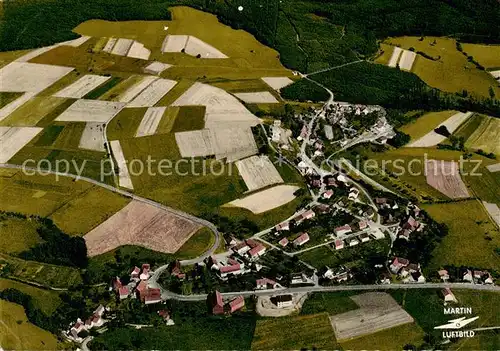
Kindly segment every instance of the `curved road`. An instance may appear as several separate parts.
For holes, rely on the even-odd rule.
[[[185,212],[169,207],[146,198],[141,197],[107,184],[102,183],[93,179],[72,174],[45,170],[41,170],[31,167],[25,167],[21,165],[8,164],[0,163],[0,168],[9,169],[14,169],[24,171],[38,172],[41,171],[45,174],[50,174],[62,177],[68,177],[77,180],[81,180],[103,188],[134,200],[142,202],[164,210],[173,214],[209,228],[215,234],[215,242],[205,253],[195,258],[181,261],[182,264],[187,265],[193,264],[202,261],[213,253],[218,248],[221,239],[220,234],[216,227],[213,223],[197,217]]]

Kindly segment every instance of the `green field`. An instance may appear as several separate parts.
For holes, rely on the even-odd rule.
[[[0,214],[0,251],[6,253],[18,253],[26,250],[41,242],[41,239],[37,232],[38,225],[37,222],[14,217],[8,217],[4,218]]]
[[[28,322],[26,315],[22,306],[4,300],[0,300],[0,343],[5,350],[53,350],[61,348],[55,336],[48,332]]]
[[[135,137],[136,132],[143,118],[147,108],[125,108],[118,113],[108,124],[107,131],[107,135],[109,140],[115,140],[131,138]]]
[[[256,325],[254,337],[251,350],[285,350],[310,349],[331,350],[338,349],[339,346],[335,339],[334,333],[327,313],[321,313],[319,314],[273,318],[259,319]]]
[[[352,339],[341,343],[342,348],[345,350],[363,350],[369,348],[369,349],[385,351],[399,350],[403,350],[406,345],[413,345],[417,347],[423,343],[424,333],[418,325],[414,323],[406,324],[372,334]]]
[[[478,114],[474,114],[463,123],[463,124],[452,134],[458,138],[462,138],[466,141],[476,130],[482,123],[485,118],[485,116]]]
[[[164,134],[169,133],[171,132],[176,119],[177,114],[179,113],[180,107],[174,106],[168,106],[158,126],[157,130],[157,134]]]
[[[314,293],[309,296],[304,303],[301,310],[301,314],[305,315],[325,312],[329,315],[334,315],[350,311],[351,310],[358,309],[359,307],[350,297],[357,293],[353,291],[341,291],[343,292]]]
[[[206,106],[181,106],[176,116],[175,121],[172,127],[171,131],[172,133],[188,131],[197,130],[203,129],[205,125],[205,121],[204,121]]]
[[[489,269],[500,270],[500,264],[497,254],[494,250],[500,246],[500,239],[499,232],[490,220],[480,202],[473,200],[452,203],[425,205],[423,207],[436,221],[445,223],[449,228],[449,233],[437,247],[433,254],[433,258],[430,264],[429,271],[439,268],[444,265],[469,265]],[[475,245],[465,245],[466,242],[471,242]]]
[[[415,120],[403,126],[400,130],[407,134],[411,136],[411,140],[416,140],[433,130],[446,120],[453,115],[459,111],[441,111],[439,112],[431,112],[427,113]]]
[[[0,92],[0,108],[1,108],[7,105],[22,95],[21,93],[9,92]]]
[[[42,97],[34,97],[17,109],[5,119],[1,121],[0,125],[5,126],[35,126],[51,112],[66,101],[66,99],[57,97],[47,96]]]
[[[122,78],[118,77],[112,77],[112,78],[101,85],[84,96],[85,99],[97,99],[99,98],[108,91],[110,90],[122,81]]]
[[[465,52],[469,55],[473,56],[476,61],[477,61],[486,68],[496,69],[500,69],[500,45],[487,45],[475,44],[463,43],[462,45]]]
[[[20,291],[31,296],[33,299],[35,306],[41,309],[45,313],[49,315],[54,312],[61,303],[62,302],[57,292],[34,287],[30,285],[22,283],[12,280],[0,278],[0,291],[10,288],[12,288]]]
[[[417,51],[421,51],[434,58],[436,61],[418,55],[411,70],[431,86],[447,92],[461,92],[465,90],[472,94],[483,97],[489,97],[489,88],[492,87],[498,97],[500,94],[500,88],[494,78],[488,73],[479,69],[472,63],[467,61],[466,57],[456,49],[456,41],[452,39],[433,37],[425,37],[421,42],[418,37],[401,37],[388,39],[384,42],[407,49],[413,48]]]
[[[80,272],[74,268],[64,266],[60,266],[31,261],[27,261],[2,254],[0,254],[0,262],[2,265],[7,264],[7,269],[3,266],[3,273],[7,274],[7,278],[13,278],[28,282],[33,282],[42,286],[58,288],[66,288],[77,285],[82,283]]]
[[[177,259],[188,259],[197,257],[207,251],[215,242],[215,238],[213,232],[209,229],[204,227],[200,229],[185,243],[183,245],[174,255]]]
[[[480,149],[488,153],[492,152],[500,157],[500,119],[491,117],[484,116],[480,124],[470,136],[466,141],[465,146],[476,150]]]

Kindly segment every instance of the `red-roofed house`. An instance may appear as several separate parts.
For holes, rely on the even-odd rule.
[[[232,250],[240,255],[242,255],[249,251],[252,248],[245,243],[246,242],[241,242],[233,247]]]
[[[293,241],[294,246],[301,246],[308,242],[310,239],[309,235],[307,233],[303,233]]]
[[[346,225],[338,227],[337,226],[334,230],[336,235],[344,235],[352,232],[352,227],[351,229],[350,225],[346,224]]]
[[[145,298],[145,303],[146,305],[161,302],[161,292],[159,288],[148,288],[147,291]]]
[[[360,230],[363,230],[367,228],[368,226],[367,222],[365,221],[360,221],[358,224]]]
[[[343,240],[339,239],[335,240],[335,248],[336,250],[340,250],[340,249],[344,248],[344,244]]]
[[[140,268],[138,267],[134,267],[134,268],[130,275],[131,277],[131,279],[138,279],[139,277],[140,272]]]
[[[232,313],[244,307],[245,303],[243,296],[239,296],[230,301],[228,305],[229,305],[230,311]]]
[[[136,290],[138,297],[141,301],[144,301],[148,287],[146,281],[143,280],[137,285]]]
[[[115,277],[117,278],[114,278],[112,284],[113,290],[118,291],[122,286],[122,285],[121,281],[119,277]]]
[[[261,290],[267,289],[268,288],[275,289],[277,285],[277,283],[273,280],[267,278],[263,278],[261,279],[257,279],[256,282],[256,289]]]
[[[278,224],[275,228],[277,231],[288,230],[290,229],[288,220],[287,222],[285,222]]]
[[[243,273],[242,268],[240,263],[233,265],[221,266],[219,270],[219,273],[222,279],[227,277],[227,275],[231,274],[235,275]]]
[[[128,298],[130,292],[128,286],[123,286],[119,288],[118,292],[120,300],[122,300]]]
[[[324,198],[325,199],[329,199],[333,196],[334,192],[333,190],[328,190],[326,191],[322,194],[323,199]]]
[[[261,256],[265,253],[266,249],[262,244],[258,244],[258,245],[249,250],[248,255],[249,255],[251,259],[255,259]]]
[[[400,270],[401,268],[405,267],[410,263],[409,260],[408,260],[404,258],[400,258],[396,257],[391,264],[390,267],[389,267],[392,273],[397,274]]]
[[[287,238],[285,237],[283,238],[278,242],[282,247],[286,247],[287,246],[289,242]]]
[[[441,290],[444,298],[444,302],[446,303],[451,302],[456,303],[458,302],[456,298],[452,292],[450,288],[445,288]]]
[[[211,303],[212,309],[212,313],[216,315],[223,314],[224,312],[224,305],[222,296],[219,291],[216,290],[213,294],[209,295],[209,298]]]
[[[449,276],[448,271],[443,269],[444,270],[440,270],[439,269],[438,274],[441,280],[443,280],[445,283],[449,278]]]

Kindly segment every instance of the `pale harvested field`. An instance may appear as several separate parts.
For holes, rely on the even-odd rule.
[[[117,38],[109,38],[107,42],[102,51],[109,53],[111,53],[111,52],[117,41]]]
[[[485,167],[489,170],[489,172],[495,173],[493,172],[500,172],[500,163],[495,163],[497,164],[493,164]]]
[[[164,210],[148,204],[134,200],[114,215],[84,236],[88,252],[88,256],[95,256],[109,251],[124,245],[138,245],[156,251],[167,253],[175,253],[200,227],[198,224],[170,213]]]
[[[73,47],[77,47],[81,45],[87,41],[91,38],[90,36],[86,36],[84,35],[79,38],[62,43],[62,45],[72,46]]]
[[[278,101],[272,94],[267,91],[266,91],[261,92],[239,93],[237,93],[233,94],[241,100],[247,103],[278,103]]]
[[[497,226],[500,227],[500,209],[497,204],[494,203],[490,203],[483,201],[483,204],[489,214],[493,219]]]
[[[388,64],[389,67],[396,67],[400,57],[402,50],[402,49],[398,47],[394,47],[394,49]]]
[[[132,45],[134,41],[131,39],[127,39],[122,38],[118,39],[111,52],[112,54],[122,56],[128,55],[127,54]]]
[[[408,50],[403,50],[403,52],[400,59],[399,64],[400,69],[403,70],[411,71],[414,62],[416,57],[416,53]]]
[[[489,71],[490,74],[496,79],[500,79],[500,70],[495,70],[497,71]]]
[[[145,45],[139,42],[135,41],[134,41],[127,54],[128,57],[136,58],[141,59],[148,60],[151,53],[151,51],[143,46]]]
[[[134,189],[130,176],[128,169],[127,164],[120,142],[118,140],[110,141],[111,150],[116,161],[119,169],[119,186],[130,189]]]
[[[179,132],[175,133],[175,137],[180,153],[182,157],[200,157],[207,156],[215,154],[212,138],[211,132],[207,128],[202,130],[189,131],[183,132]]]
[[[79,148],[98,151],[105,152],[104,141],[104,124],[101,123],[91,122],[86,123],[86,124],[80,139]]]
[[[259,214],[281,206],[291,201],[295,198],[294,192],[299,189],[299,187],[290,185],[277,185],[277,186],[261,191],[243,198],[237,199],[228,203],[229,206],[239,207],[247,209],[256,214]]]
[[[378,292],[371,292],[350,297],[361,308],[329,317],[337,340],[344,340],[371,334],[383,330],[392,328],[404,324],[411,323],[415,320],[402,308],[398,304],[389,294]]]
[[[249,191],[251,191],[275,184],[283,183],[283,180],[273,163],[270,161],[268,156],[253,156],[236,162],[239,173],[242,177]]]
[[[409,144],[408,147],[431,147],[436,145],[444,141],[446,137],[436,133],[433,130],[414,142]],[[460,112],[453,115],[440,125],[444,125],[451,134],[474,113],[470,112],[464,113]]]
[[[476,149],[480,149],[486,152],[492,152],[495,154],[500,156],[500,118],[488,117],[482,121],[480,125],[472,134],[467,140],[465,144],[466,147]]]
[[[457,162],[451,162],[440,160],[428,160],[425,166],[426,178],[428,184],[450,198],[455,199],[469,197],[469,192],[461,177],[459,167]]]
[[[44,128],[26,127],[0,127],[0,163],[6,163],[10,159],[29,142]]]
[[[136,132],[136,137],[140,137],[149,135],[153,135],[155,134],[161,120],[166,109],[166,107],[152,107],[148,108],[142,119],[140,124]]]
[[[286,77],[262,77],[261,79],[272,88],[277,91],[284,87],[293,83],[293,82],[290,78]]]
[[[159,78],[158,77],[150,76],[143,76],[137,83],[133,85],[129,88],[122,94],[118,97],[118,101],[121,102],[129,102],[155,81]],[[135,76],[128,78],[131,79],[136,79],[136,76]]]
[[[36,93],[31,92],[27,92],[15,100],[6,105],[2,108],[0,110],[0,121],[1,121],[7,117],[17,109],[23,105],[36,95]]]
[[[211,128],[228,127],[229,124],[242,127],[247,126],[254,126],[260,123],[260,120],[246,109],[236,98],[222,89],[198,82],[194,84],[171,105],[174,106],[190,106],[197,105],[206,107],[205,120],[205,128]]]
[[[172,80],[164,79],[158,79],[153,82],[147,87],[129,103],[128,102],[127,107],[152,107],[178,83]]]
[[[192,56],[196,56],[200,54],[202,58],[215,59],[220,59],[229,58],[227,56],[214,47],[199,39],[193,36],[189,36],[186,45],[185,49],[185,53]]]
[[[153,62],[144,68],[144,72],[149,74],[153,74],[158,75],[168,68],[172,67],[172,65],[156,61]]]
[[[60,66],[19,62],[12,62],[0,69],[0,79],[1,85],[0,90],[6,92],[40,92],[73,70],[73,68]]]
[[[111,78],[111,77],[102,76],[90,74],[82,77],[75,82],[64,88],[55,94],[53,95],[57,97],[76,98],[82,98],[88,93],[96,88]]]
[[[258,149],[251,129],[248,127],[246,128],[211,128],[212,137],[216,159],[219,160],[225,158],[228,163],[254,155],[258,153]]]
[[[164,40],[162,46],[162,52],[181,52],[185,47],[188,40],[188,36],[186,35],[167,35]]]
[[[56,119],[56,121],[79,122],[97,122],[106,123],[112,119],[125,105],[126,103],[95,100],[89,100],[81,99],[83,100],[78,100],[74,103],[60,115]]]

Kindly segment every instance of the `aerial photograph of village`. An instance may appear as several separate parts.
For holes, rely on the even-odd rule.
[[[0,351],[69,350],[388,350],[500,350],[500,0],[0,0]]]

